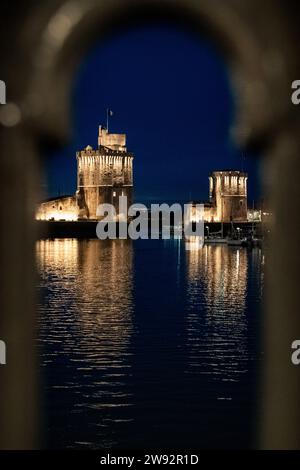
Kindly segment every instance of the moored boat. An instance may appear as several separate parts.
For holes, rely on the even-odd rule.
[[[245,247],[249,244],[248,243],[246,238],[228,238],[227,241],[227,245],[230,246],[240,246]]]

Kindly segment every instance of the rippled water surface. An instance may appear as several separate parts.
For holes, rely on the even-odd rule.
[[[263,256],[259,249],[250,250],[221,246],[206,246],[200,251],[186,251],[184,241],[113,241],[59,239],[37,241],[37,262],[40,275],[39,286],[39,344],[46,428],[45,445],[49,447],[112,448],[170,448],[249,447],[254,418],[255,390],[261,356],[258,339],[263,278]]]

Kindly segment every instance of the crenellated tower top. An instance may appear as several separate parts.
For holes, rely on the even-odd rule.
[[[109,133],[105,127],[99,126],[98,146],[101,147],[105,147],[112,150],[122,152],[127,152],[126,143],[126,134],[113,134]]]

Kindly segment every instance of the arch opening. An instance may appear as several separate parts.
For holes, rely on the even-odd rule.
[[[111,132],[125,132],[135,156],[135,173],[134,180],[139,187],[136,202],[178,202],[209,198],[208,176],[210,172],[232,166],[235,170],[246,172],[248,163],[230,141],[231,137],[229,130],[233,121],[234,102],[225,66],[213,48],[199,40],[198,36],[187,36],[180,30],[160,25],[158,28],[133,30],[114,38],[92,51],[80,70],[75,87],[75,140],[69,149],[51,158],[55,175],[62,170],[61,163],[65,160],[64,178],[70,176],[68,166],[76,151],[83,148],[87,152],[93,152],[95,144],[95,130],[101,122],[107,124],[105,110],[114,111],[114,116],[108,115]],[[184,386],[201,388],[201,379],[194,369],[202,368],[199,352],[193,345],[193,341],[201,341],[202,321],[209,323],[209,334],[213,339],[214,331],[221,342],[221,352],[217,359],[220,369],[226,366],[226,336],[233,326],[242,333],[233,337],[237,355],[240,347],[249,358],[253,351],[247,350],[246,305],[247,287],[256,296],[255,288],[246,285],[249,271],[257,269],[257,279],[260,284],[261,253],[257,250],[250,262],[245,252],[229,251],[223,247],[206,247],[201,256],[193,254],[186,256],[179,244],[168,246],[165,253],[158,248],[154,251],[170,265],[166,281],[160,268],[156,268],[149,258],[140,258],[140,263],[149,268],[152,275],[165,283],[169,296],[173,288],[179,301],[181,287],[185,301],[180,305],[185,317],[180,319],[179,312],[173,303],[178,324],[170,330],[167,362],[175,350],[172,345],[175,336],[186,331],[187,341],[181,344],[184,359],[178,359],[179,374],[189,374],[189,379]],[[70,255],[75,253],[76,262],[72,266],[72,275],[85,272],[89,280],[82,280],[87,292],[92,296],[93,284],[89,269],[95,270],[97,259],[107,265],[106,276],[121,297],[125,294],[119,291],[113,279],[116,275],[115,252],[124,260],[119,245],[106,248],[107,258],[100,252],[94,261],[83,260],[87,253],[92,260],[93,246],[79,243],[71,254],[69,243],[53,245],[53,253],[49,255],[52,249],[47,243],[40,243],[40,267],[52,270],[59,253],[70,262]],[[145,332],[149,326],[148,321],[140,315],[145,306],[144,295],[151,282],[147,272],[139,271],[131,256],[139,257],[138,250],[125,248],[128,280],[121,286],[126,291],[126,318],[119,319],[120,312],[117,308],[114,313],[121,322],[125,321],[125,343],[137,353],[146,354],[132,330],[132,316],[137,315],[140,328]],[[239,393],[237,388],[226,390],[222,387],[213,391],[215,406],[213,417],[204,413],[204,427],[199,430],[189,413],[192,424],[188,433],[189,442],[203,436],[209,421],[221,413],[229,423],[228,407],[222,407],[218,401],[226,403]],[[233,431],[239,437],[241,446],[251,446],[251,423],[248,415],[250,408],[242,410],[243,420],[229,412]],[[117,416],[108,416],[114,424],[116,444],[133,445],[133,441],[126,441],[125,433],[138,440],[139,427],[130,429],[130,425],[116,426]],[[230,446],[229,442],[224,444],[224,437],[210,429],[206,442],[209,447],[216,443]],[[177,442],[183,429],[187,432],[189,421],[179,421],[178,427],[170,434],[173,444]],[[113,293],[104,299],[97,293],[96,306],[100,296],[102,311],[112,310]],[[211,304],[197,312],[197,296],[206,295]],[[230,320],[226,322],[214,304],[226,303]],[[136,400],[141,402],[144,391],[134,382]],[[194,69],[200,56],[206,66],[205,73]],[[158,365],[157,358],[162,358],[162,344],[158,343],[153,365]],[[254,391],[253,376],[249,372],[248,397]],[[165,415],[161,422],[162,428],[174,425]],[[156,415],[152,415],[148,432],[152,433]],[[151,64],[141,56],[145,50],[152,59]],[[128,377],[126,373],[122,390],[128,391]],[[135,417],[120,412],[123,418],[131,422]],[[149,315],[158,315],[150,301]],[[130,364],[139,376],[136,358]],[[238,176],[225,174],[223,178],[233,180]],[[208,279],[201,294],[201,279]],[[214,368],[212,356],[209,360],[212,376]],[[211,397],[203,396],[203,404],[210,402]],[[163,436],[159,432],[156,443],[162,442]],[[197,76],[187,78],[184,70]],[[204,74],[204,91],[199,83]],[[162,300],[165,294],[160,290],[157,296]],[[82,304],[80,314],[87,320]],[[208,97],[209,93],[214,97],[213,106]],[[154,256],[153,260],[158,266],[162,263]],[[85,332],[89,335],[88,325],[84,322]],[[112,344],[116,346],[117,338],[112,336]],[[153,190],[159,190],[158,194],[151,198]],[[117,191],[112,188],[112,196],[117,197]],[[138,282],[139,295],[133,287]],[[238,300],[236,304],[231,300],[236,294]],[[146,392],[146,399],[151,404],[151,397]],[[164,329],[166,325],[160,322],[158,327]],[[216,347],[211,343],[202,347]],[[172,373],[172,380],[176,381],[176,374]],[[189,191],[192,181],[195,189]],[[163,319],[164,310],[158,310]],[[75,164],[73,170],[74,177],[77,170]],[[236,205],[242,206],[240,197]],[[99,311],[99,324],[103,320]],[[62,307],[57,305],[57,315]],[[194,320],[198,313],[201,320]],[[156,52],[159,46],[165,50]],[[137,280],[145,278],[145,284]],[[223,285],[219,292],[215,287]],[[163,407],[167,403],[162,396]],[[152,369],[147,377],[151,380]],[[220,95],[224,98],[220,106]],[[205,106],[199,110],[205,99]],[[184,72],[179,74],[177,68]]]

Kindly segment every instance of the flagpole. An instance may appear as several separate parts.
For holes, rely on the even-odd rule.
[[[244,165],[245,157],[244,159],[244,154],[242,151],[242,172],[244,172]]]
[[[109,131],[108,127],[109,123],[109,118],[108,113],[109,115],[109,110],[107,107],[106,111],[107,115],[107,134]]]

